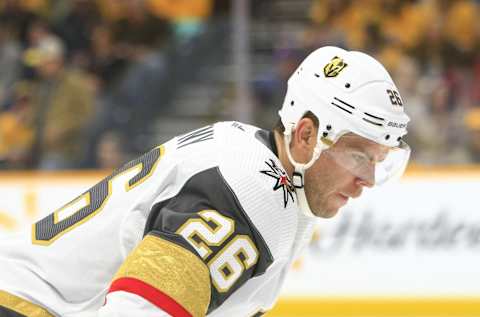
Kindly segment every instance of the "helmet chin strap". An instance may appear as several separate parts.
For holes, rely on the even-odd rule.
[[[294,167],[294,171],[293,175],[292,180],[297,196],[299,206],[301,211],[305,216],[310,217],[315,217],[309,206],[304,189],[304,175],[306,170],[312,166],[319,157],[322,151],[328,147],[327,145],[323,144],[319,138],[317,138],[317,143],[313,151],[312,159],[306,163],[299,163],[294,160],[290,152],[291,134],[295,126],[291,126],[290,129],[285,129],[284,140],[286,153],[288,158],[290,162]]]

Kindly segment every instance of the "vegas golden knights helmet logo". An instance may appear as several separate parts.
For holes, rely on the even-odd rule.
[[[324,68],[324,73],[325,77],[336,77],[347,65],[342,59],[336,56],[332,58],[332,59]]]

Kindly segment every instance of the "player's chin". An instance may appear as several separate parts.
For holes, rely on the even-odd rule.
[[[324,206],[320,208],[318,208],[314,211],[312,212],[317,216],[323,218],[331,218],[335,216],[338,212],[340,208],[344,206],[348,200],[338,195],[335,195],[331,197],[330,198]]]

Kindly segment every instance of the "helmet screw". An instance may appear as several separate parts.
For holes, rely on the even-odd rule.
[[[292,107],[294,105],[294,101],[292,100],[290,104]]]
[[[326,128],[327,130],[331,130],[332,126],[331,128],[331,125],[327,125]]]
[[[328,132],[323,132],[323,137],[327,137],[328,136]]]
[[[387,140],[389,140],[390,139],[390,135],[386,135],[385,138]]]
[[[397,140],[398,141],[400,142],[402,138],[403,137],[398,137]]]
[[[350,88],[351,84],[350,86],[350,83],[346,83],[345,86],[346,88]]]

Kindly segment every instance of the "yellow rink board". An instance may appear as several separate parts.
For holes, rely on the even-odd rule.
[[[480,316],[480,297],[474,298],[457,299],[447,298],[419,299],[385,299],[365,298],[343,299],[308,298],[290,299],[281,299],[274,308],[265,315],[269,317],[357,317],[461,317],[476,317]]]

